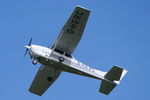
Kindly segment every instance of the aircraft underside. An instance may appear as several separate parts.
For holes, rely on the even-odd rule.
[[[71,73],[80,75],[92,78],[98,79],[102,80],[101,79],[100,77],[96,77],[96,76],[89,74],[91,73],[87,73],[83,70],[82,72],[81,69],[76,68],[76,66],[81,67],[75,64],[69,60],[65,60],[65,59],[62,61],[61,62],[59,57],[55,55],[54,57],[54,55],[50,57],[49,59],[44,57],[39,57],[38,61],[42,64],[46,66],[54,68],[58,70],[61,70],[62,71]]]
[[[85,28],[90,12],[91,11],[83,7],[77,6],[62,29],[56,41],[52,46],[53,47],[43,47],[45,46],[35,45],[31,44],[32,40],[32,37],[30,40],[27,46],[24,46],[27,48],[24,57],[28,52],[31,58],[33,58],[33,64],[37,64],[37,62],[41,63],[42,64],[37,72],[37,73],[29,89],[30,92],[40,96],[55,82],[60,75],[62,71],[68,72],[88,77],[97,79],[102,80],[101,85],[98,91],[107,95],[112,91],[121,80],[123,78],[127,71],[124,69],[118,66],[113,66],[108,72],[104,72],[99,70],[94,69],[80,62],[74,58],[72,56],[73,53],[81,38]]]

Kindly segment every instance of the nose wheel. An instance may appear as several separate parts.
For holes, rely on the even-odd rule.
[[[37,63],[37,60],[33,60],[32,63],[34,65],[38,64]]]

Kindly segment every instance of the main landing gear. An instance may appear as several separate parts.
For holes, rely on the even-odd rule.
[[[47,81],[51,82],[53,80],[51,76],[49,76],[48,78],[47,76]]]
[[[63,57],[59,57],[59,61],[60,63],[64,61],[64,58]]]

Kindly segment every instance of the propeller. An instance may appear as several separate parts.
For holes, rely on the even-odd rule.
[[[31,43],[33,38],[31,36],[31,38],[27,46],[24,46],[27,48],[25,52],[24,57],[24,59],[27,53],[30,48]]]

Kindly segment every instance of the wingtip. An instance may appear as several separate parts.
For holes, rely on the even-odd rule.
[[[42,96],[42,94],[37,92],[38,91],[35,91],[30,88],[29,88],[28,92],[29,90],[29,92],[38,96]]]
[[[75,6],[86,10],[90,12],[91,11],[87,8],[80,5]]]

